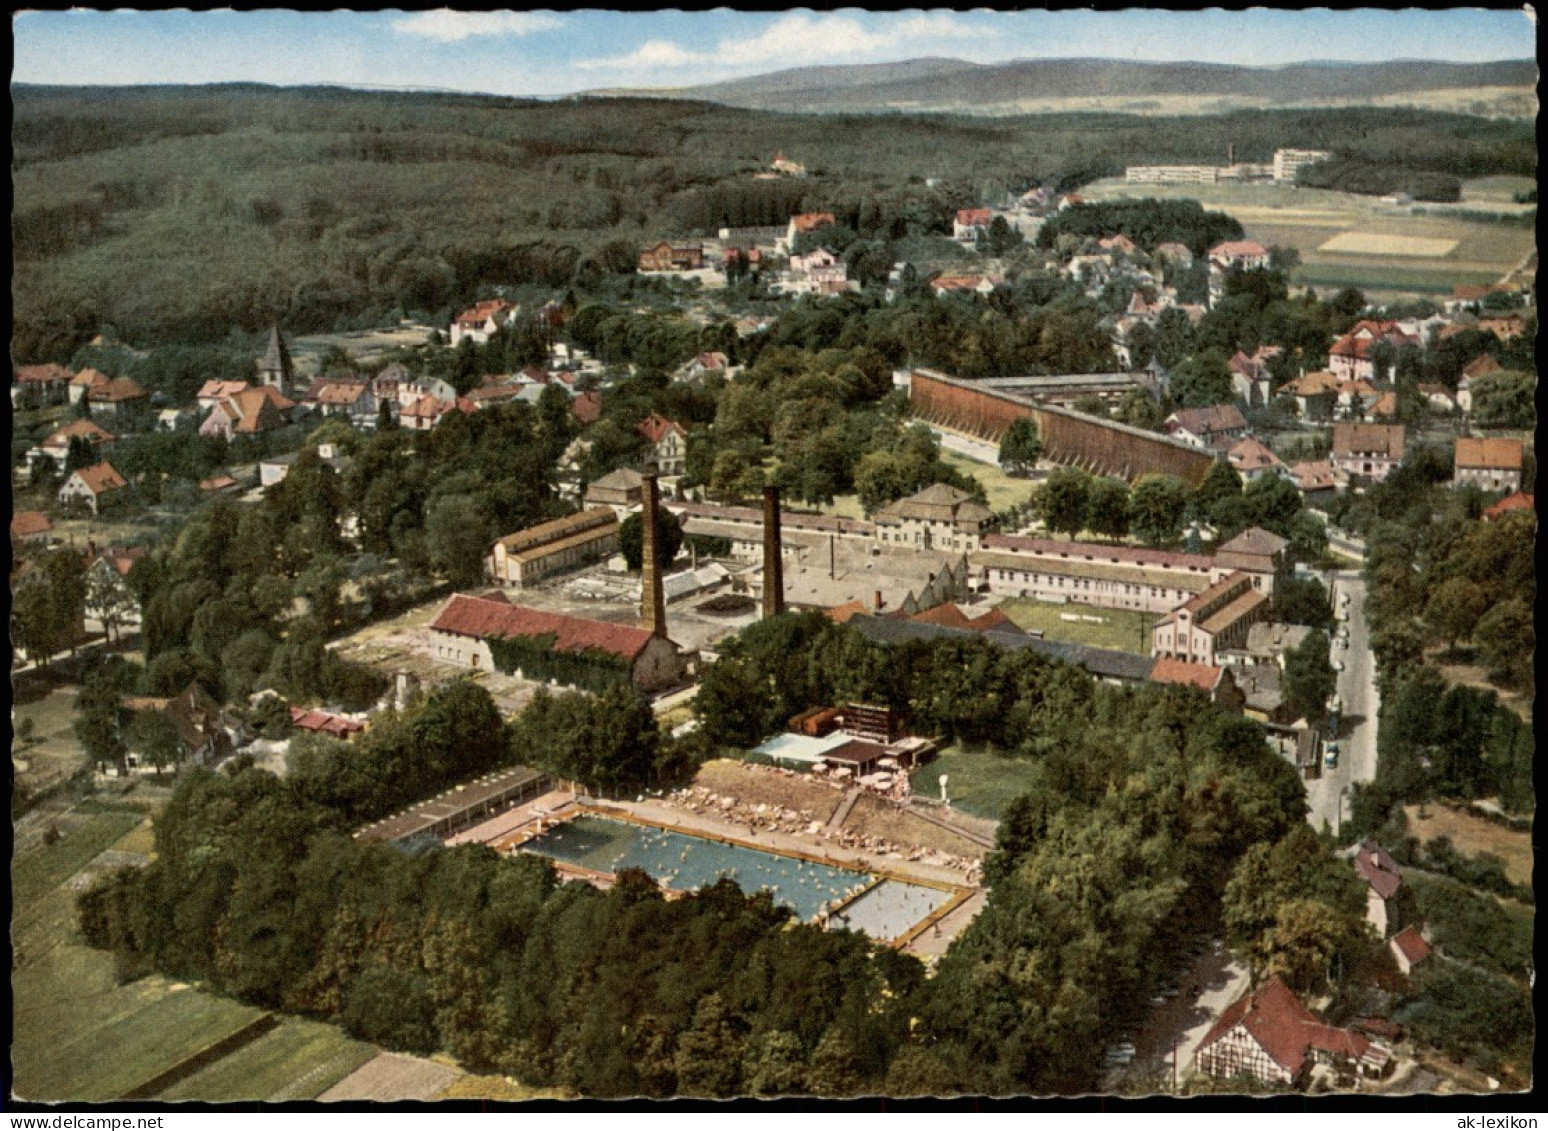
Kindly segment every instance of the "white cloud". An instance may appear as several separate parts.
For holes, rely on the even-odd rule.
[[[651,40],[624,56],[578,61],[575,66],[591,69],[643,70],[682,66],[712,64],[718,67],[749,67],[763,65],[794,66],[833,61],[865,61],[909,48],[927,48],[942,41],[977,39],[989,34],[988,29],[964,23],[947,13],[919,13],[870,28],[856,18],[836,14],[816,16],[795,11],[782,16],[758,33],[748,37],[723,39],[712,51],[691,51],[672,41]]]
[[[502,36],[522,36],[559,27],[562,21],[552,14],[537,12],[467,12],[438,9],[401,17],[392,22],[393,29],[403,34],[419,36],[444,43],[460,42],[473,37]]]

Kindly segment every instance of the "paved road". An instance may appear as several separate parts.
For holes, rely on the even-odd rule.
[[[975,460],[997,466],[999,459],[999,446],[959,432],[948,430],[932,424],[928,426],[940,442],[941,447]]]
[[[1334,660],[1343,662],[1344,670],[1337,675],[1337,692],[1343,703],[1341,732],[1336,738],[1340,747],[1337,768],[1324,768],[1321,778],[1308,782],[1309,821],[1319,830],[1324,822],[1336,831],[1341,818],[1348,815],[1347,789],[1354,784],[1374,780],[1377,760],[1376,742],[1379,699],[1375,681],[1375,666],[1369,644],[1369,632],[1364,612],[1365,582],[1357,572],[1347,571],[1334,574],[1335,603],[1341,612],[1347,611],[1349,647],[1333,649]],[[1349,594],[1348,605],[1342,603],[1343,594]]]

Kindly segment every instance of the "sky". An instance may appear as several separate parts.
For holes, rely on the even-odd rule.
[[[284,85],[324,83],[363,87],[428,88],[543,97],[611,87],[685,87],[805,65],[886,62],[933,55],[988,63],[1020,58],[1098,57],[1150,61],[1202,61],[1262,66],[1314,60],[1430,59],[1471,62],[1534,57],[1536,29],[1523,10],[1442,10],[1058,11],[830,10],[657,12],[557,11],[147,11],[25,11],[13,15],[14,82],[101,85],[248,81]]]

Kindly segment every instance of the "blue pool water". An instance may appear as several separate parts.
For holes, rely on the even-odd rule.
[[[591,816],[581,816],[523,845],[530,852],[611,874],[627,867],[639,868],[676,890],[693,890],[727,876],[750,894],[767,888],[777,903],[791,908],[803,921],[815,917],[825,904],[837,903],[873,880],[870,875],[679,833]],[[898,885],[916,890],[927,890],[908,885]]]

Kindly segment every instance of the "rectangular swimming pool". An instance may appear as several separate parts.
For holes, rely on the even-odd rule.
[[[524,844],[524,850],[601,872],[615,873],[624,868],[639,868],[674,890],[694,890],[727,876],[748,894],[768,890],[776,903],[790,907],[801,920],[811,920],[861,892],[877,878],[869,874],[667,830],[584,814]],[[844,910],[849,921],[837,920],[830,925],[860,930],[883,941],[895,938],[952,897],[950,891],[885,879]]]

